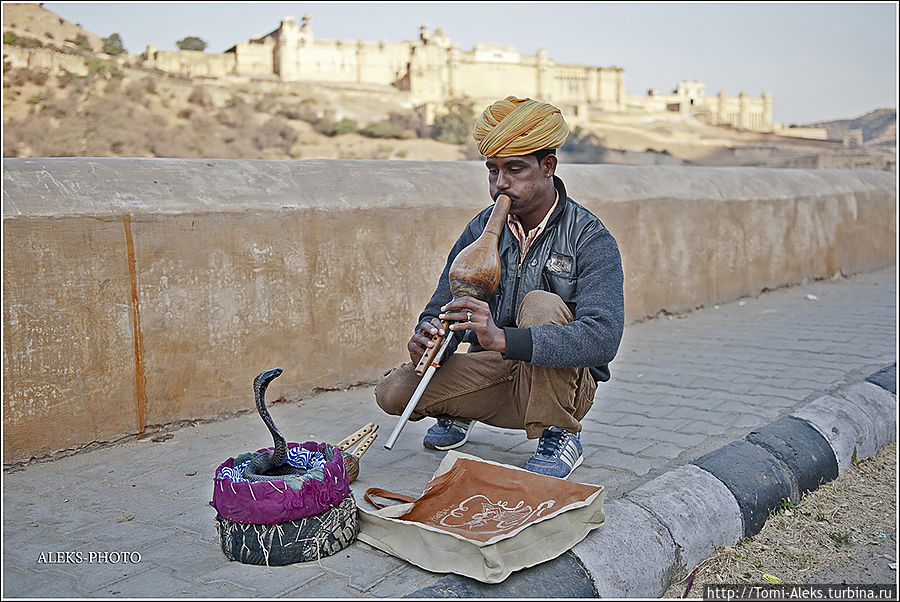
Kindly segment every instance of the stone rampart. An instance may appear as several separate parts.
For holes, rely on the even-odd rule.
[[[28,68],[47,71],[66,71],[75,75],[84,76],[89,73],[88,66],[83,56],[59,53],[45,48],[30,49],[4,45],[3,52],[4,61],[8,61],[10,68]]]
[[[302,397],[314,390],[375,381],[385,370],[406,359],[405,344],[441,270],[448,250],[469,218],[489,204],[485,169],[480,162],[294,161],[55,158],[3,160],[3,389],[4,463],[12,463],[57,451],[153,430],[154,426],[252,408],[251,378],[266,368],[282,367],[285,374],[271,385],[269,399]],[[894,176],[874,171],[562,165],[559,170],[571,196],[596,213],[616,236],[623,255],[628,322],[662,311],[679,312],[811,278],[870,271],[895,262],[896,197]]]

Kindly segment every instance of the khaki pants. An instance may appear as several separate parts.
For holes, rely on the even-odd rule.
[[[580,421],[591,407],[597,385],[587,368],[551,368],[536,366],[522,361],[504,360],[499,352],[483,351],[474,353],[455,353],[442,363],[423,394],[410,418],[415,421],[426,417],[468,419],[503,428],[524,429],[529,440],[540,437],[544,429],[553,425],[571,432],[581,432]],[[400,416],[422,377],[415,375],[415,366],[408,362],[386,373],[375,388],[376,403],[388,414]],[[574,316],[559,296],[545,291],[531,291],[524,298],[517,317],[517,326],[523,328],[539,324],[565,324],[573,320]]]

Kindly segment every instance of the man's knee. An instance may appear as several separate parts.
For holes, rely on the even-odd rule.
[[[574,316],[561,297],[551,292],[540,290],[532,290],[526,294],[520,306],[517,318],[517,327],[524,328],[539,324],[567,324],[573,320]]]
[[[413,372],[412,364],[405,364],[391,370],[382,376],[375,388],[375,397],[377,405],[386,413],[392,415],[400,415],[405,407],[411,394],[409,390],[410,380],[409,372]]]

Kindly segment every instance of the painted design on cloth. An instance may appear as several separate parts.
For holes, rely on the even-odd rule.
[[[535,508],[521,500],[513,507],[508,507],[512,502],[499,500],[495,502],[485,495],[476,494],[459,503],[456,507],[438,512],[430,521],[445,527],[477,531],[484,534],[493,534],[507,532],[541,516],[543,512],[555,506],[557,501],[551,499],[541,503]],[[480,512],[473,511],[480,506]]]
[[[449,452],[442,463],[443,472],[439,471],[428,483],[422,495],[397,520],[420,523],[448,533],[452,533],[472,541],[489,542],[509,537],[537,522],[543,521],[569,509],[586,505],[603,490],[601,486],[585,485],[529,472],[521,469]]]

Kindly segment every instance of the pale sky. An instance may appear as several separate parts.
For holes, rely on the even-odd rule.
[[[442,28],[462,50],[471,50],[476,43],[499,43],[531,55],[543,47],[554,61],[623,67],[626,91],[632,96],[644,96],[651,87],[669,94],[681,80],[702,80],[711,96],[722,90],[732,97],[743,91],[753,97],[772,92],[774,121],[785,124],[857,117],[873,109],[897,106],[897,4],[893,2],[853,3],[554,3],[426,2],[404,3],[182,3],[50,2],[43,7],[103,37],[117,31],[129,52],[142,52],[148,44],[174,51],[176,41],[193,34],[208,42],[207,52],[222,52],[234,44],[276,29],[283,17],[311,15],[315,38],[397,42],[416,39],[421,24]]]

